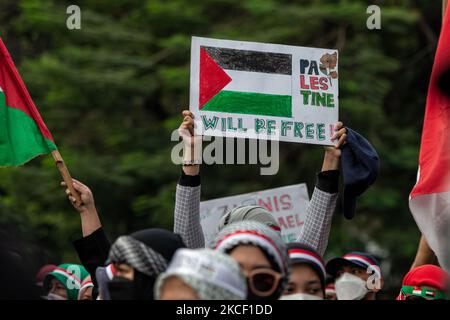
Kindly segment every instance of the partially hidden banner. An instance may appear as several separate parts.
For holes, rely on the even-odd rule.
[[[264,139],[325,145],[332,145],[331,138],[333,131],[333,126],[338,120],[339,99],[338,94],[338,50],[238,41],[224,40],[196,37],[192,37],[191,50],[190,109],[193,113],[197,124],[196,133],[201,135]]]
[[[306,183],[288,186],[249,193],[206,201],[201,202],[200,209],[201,224],[205,238],[205,243],[208,245],[214,238],[218,232],[219,221],[222,216],[234,208],[243,205],[257,205],[265,208],[273,214],[281,229],[282,236],[285,242],[294,242],[298,238],[306,216],[306,212],[309,202],[309,198]]]

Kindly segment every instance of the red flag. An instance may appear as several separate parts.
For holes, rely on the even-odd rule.
[[[25,86],[2,39],[0,37],[0,167],[5,166],[20,165],[30,160],[38,155],[47,154],[57,149],[53,139],[49,131],[44,123]]]
[[[435,253],[441,265],[449,269],[447,258],[449,237],[450,207],[450,98],[439,89],[438,82],[442,73],[450,68],[450,6],[448,6],[446,12],[439,40],[429,86],[422,135],[419,162],[418,179],[410,195],[410,209],[421,231],[431,248]]]

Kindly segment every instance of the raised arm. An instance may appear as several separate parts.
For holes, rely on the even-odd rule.
[[[75,199],[70,192],[65,182],[61,182],[61,186],[66,188],[65,191],[74,208],[79,212],[81,220],[82,232],[83,237],[89,236],[91,234],[102,226],[95,206],[93,194],[89,188],[76,179],[72,179],[73,181],[73,186],[76,191],[78,191],[81,196],[82,204],[76,204]]]
[[[436,264],[437,266],[437,259],[434,252],[432,251],[427,242],[425,237],[422,235],[419,243],[415,259],[411,267],[411,269],[413,269],[419,266],[427,264]]]
[[[201,158],[201,137],[194,137],[194,123],[193,114],[186,110],[182,112],[183,117],[183,121],[179,128],[179,133],[183,140],[184,144],[184,152],[182,173],[176,189],[176,195],[174,215],[174,233],[179,234],[187,247],[192,249],[205,247],[205,242],[200,220],[200,197],[201,193],[200,174],[200,167],[199,162]]]
[[[83,203],[80,205],[75,204],[75,200],[68,189],[66,188],[66,193],[73,206],[80,214],[82,230],[82,238],[74,241],[73,244],[82,264],[90,274],[94,285],[97,286],[97,284],[95,276],[97,267],[103,266],[108,256],[110,247],[110,243],[103,229],[95,206],[93,194],[89,188],[77,180],[73,179],[73,186],[75,190],[79,192]],[[60,185],[67,187],[63,181]]]
[[[345,143],[346,135],[346,130],[341,122],[335,124],[335,132],[331,140],[338,142],[334,147],[326,147],[322,168],[322,172],[318,173],[316,185],[314,191],[307,209],[305,222],[299,237],[297,241],[308,245],[317,250],[319,254],[324,255],[328,242],[329,235],[331,227],[332,217],[335,209],[338,196],[338,191],[339,169],[341,153],[340,147]]]

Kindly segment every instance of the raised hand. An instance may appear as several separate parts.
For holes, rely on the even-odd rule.
[[[68,188],[65,182],[61,182],[61,186],[65,188],[65,192],[69,199],[71,203],[77,211],[81,213],[85,211],[95,210],[95,206],[94,199],[93,195],[90,189],[85,185],[76,179],[72,179],[74,188],[80,195],[83,204],[76,204],[75,199]]]
[[[93,195],[90,189],[85,185],[76,179],[72,179],[73,187],[81,196],[82,204],[76,203],[75,199],[68,188],[65,182],[61,182],[61,186],[65,188],[65,192],[74,208],[80,213],[82,228],[82,232],[84,237],[89,235],[101,227],[101,223],[95,206],[94,199]]]
[[[199,172],[199,164],[201,160],[202,144],[202,136],[194,136],[194,128],[195,124],[194,119],[194,115],[189,110],[185,110],[182,112],[183,120],[178,130],[179,134],[182,138],[184,143],[184,162],[183,171],[188,175],[197,175]]]
[[[334,133],[331,139],[333,141],[337,141],[336,146],[329,146],[325,147],[325,153],[322,171],[333,170],[338,170],[339,168],[341,153],[342,153],[341,148],[346,142],[347,135],[346,130],[342,122],[337,122],[334,126]]]

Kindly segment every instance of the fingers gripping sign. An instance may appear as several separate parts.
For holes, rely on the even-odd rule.
[[[337,122],[333,127],[333,133],[330,139],[336,144],[333,146],[329,146],[325,147],[325,154],[323,166],[321,171],[332,170],[338,170],[339,168],[341,153],[342,153],[341,148],[346,144],[347,134],[347,130],[344,126],[342,122]]]
[[[188,110],[184,110],[182,113],[183,120],[178,130],[181,137],[182,137],[184,145],[184,159],[183,161],[185,165],[192,165],[201,163],[202,155],[202,136],[195,135],[194,131],[195,125],[194,117],[193,113]]]
[[[178,130],[179,134],[182,138],[185,145],[185,149],[192,149],[193,153],[192,152],[191,156],[195,156],[195,159],[199,159],[197,155],[198,150],[201,150],[202,136],[196,136],[194,133],[195,124],[194,117],[193,113],[185,109],[182,113],[183,120]]]
[[[190,137],[194,136],[194,116],[191,111],[185,110],[182,113],[183,118],[183,122],[180,126],[180,134],[183,137]],[[183,134],[181,134],[182,130]],[[188,132],[185,131],[188,130]]]

